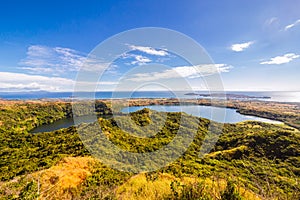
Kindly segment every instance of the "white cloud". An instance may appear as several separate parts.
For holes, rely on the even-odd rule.
[[[100,59],[95,56],[89,56],[89,57],[85,54],[75,50],[69,48],[57,47],[50,47],[38,45],[33,45],[28,48],[27,53],[27,57],[18,64],[22,67],[20,68],[27,70],[31,73],[36,74],[45,74],[54,76],[58,76],[65,73],[73,72],[77,72],[79,69],[87,71],[93,71],[106,69],[109,64]]]
[[[300,19],[297,20],[293,23],[286,26],[285,26],[284,30],[286,31],[291,28],[295,27],[296,25],[300,24]]]
[[[152,55],[161,56],[165,56],[169,55],[167,51],[165,50],[157,50],[151,47],[139,46],[131,45],[129,46],[131,50],[136,50]]]
[[[54,48],[45,46],[37,45],[33,45],[28,48],[27,53],[27,57],[18,64],[24,67],[21,68],[31,71],[33,73],[52,73],[53,75],[57,75],[67,71],[77,71],[86,58],[78,52],[69,48],[55,47]]]
[[[41,90],[50,91],[70,91],[73,87],[74,81],[70,79],[64,78],[54,77],[50,77],[35,75],[30,75],[21,73],[1,72],[0,73],[0,90],[3,91],[37,91]]]
[[[127,80],[139,82],[140,81],[152,81],[162,79],[183,78],[195,78],[199,77],[206,76],[218,73],[227,72],[232,68],[232,66],[224,64],[204,64],[206,65],[189,66],[185,66],[173,67],[175,68],[165,70],[161,72],[142,73],[138,73],[133,75],[127,79]]]
[[[152,60],[144,56],[138,55],[133,55],[133,56],[135,60],[130,63],[133,64],[143,65],[152,61]]]
[[[286,54],[281,56],[277,56],[270,59],[271,60],[261,62],[260,64],[278,64],[276,65],[288,63],[297,58],[299,58],[299,55],[298,55],[294,53],[288,53]]]
[[[129,53],[125,53],[121,55],[121,58],[124,59],[130,59],[125,61],[124,60],[124,64],[129,65],[143,65],[151,62],[153,61],[149,58],[145,56],[139,55]]]
[[[47,91],[56,92],[69,91],[73,91],[74,87],[75,81],[71,79],[56,77],[49,77],[38,75],[31,75],[22,73],[0,72],[0,91],[5,92],[32,91],[42,91],[40,90]],[[102,88],[108,86],[112,86],[117,84],[117,82],[109,81],[102,81],[97,83],[97,87]],[[95,83],[89,82],[80,82],[78,83],[87,90],[94,89]]]
[[[251,46],[254,42],[255,41],[250,41],[248,42],[235,44],[231,45],[231,50],[238,52],[239,52],[243,51]]]

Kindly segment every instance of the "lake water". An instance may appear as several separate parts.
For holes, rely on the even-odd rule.
[[[152,106],[139,106],[127,107],[122,109],[122,112],[126,113],[133,112],[140,110],[144,108],[148,108],[153,110],[167,112],[184,112],[186,113],[194,116],[206,118],[215,121],[223,123],[235,123],[250,120],[265,122],[267,123],[282,124],[282,122],[277,121],[259,117],[245,115],[239,114],[241,113],[236,112],[236,109],[222,108],[218,107],[206,106],[195,105],[173,106],[166,106],[154,105]]]
[[[191,115],[206,118],[215,121],[223,123],[235,123],[250,120],[259,121],[269,123],[278,124],[282,124],[282,122],[277,121],[259,117],[243,115],[239,113],[237,113],[235,109],[223,108],[208,106],[193,105],[179,106],[166,106],[155,105],[151,106],[136,106],[123,108],[122,111],[124,113],[134,112],[140,110],[144,108],[148,108],[153,110],[167,112],[184,112]],[[74,122],[72,118],[65,118],[67,119],[62,119],[49,124],[42,125],[32,130],[31,133],[48,132],[55,131],[63,128],[67,128],[74,125]],[[95,121],[95,116],[83,116],[75,118],[78,123],[90,123]]]
[[[49,132],[55,131],[63,128],[67,128],[73,126],[74,126],[74,119],[72,118],[67,118],[59,120],[58,120],[50,124],[47,124],[41,125],[37,127],[30,131],[32,133]],[[90,123],[95,121],[95,116],[83,116],[75,118],[77,119],[75,120],[82,123]]]

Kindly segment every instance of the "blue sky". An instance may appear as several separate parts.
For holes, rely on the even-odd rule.
[[[89,53],[100,43],[111,36],[130,29],[144,27],[160,27],[175,30],[187,35],[202,45],[213,60],[220,73],[226,90],[295,90],[300,91],[300,47],[299,43],[300,27],[300,1],[294,0],[251,1],[229,0],[220,1],[214,0],[192,1],[137,1],[74,1],[13,1],[1,1],[0,12],[0,91],[29,91],[36,90],[59,91],[72,90],[77,73]],[[103,78],[102,82],[104,90],[112,90],[129,70],[136,67],[141,68],[158,61],[171,67],[188,81],[193,89],[205,89],[201,83],[195,81],[195,76],[192,68],[165,49],[157,49],[136,44],[123,44],[128,46],[130,53],[116,61]],[[167,79],[161,75],[165,73],[168,78],[172,72],[165,69],[161,71],[150,71],[144,76],[157,77],[157,79],[149,78],[144,80],[157,80],[163,77],[165,82],[173,82],[176,78]],[[206,73],[209,66],[197,66]],[[166,55],[159,55],[159,51],[167,51]]]

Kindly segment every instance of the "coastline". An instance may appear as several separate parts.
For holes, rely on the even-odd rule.
[[[73,90],[73,92],[38,92],[0,92],[0,99],[19,100],[32,100],[51,99],[56,100],[63,99],[68,102],[71,99],[75,99],[78,97],[88,97],[105,100],[110,99],[122,99],[126,98],[141,99],[173,98],[186,99],[221,99],[247,101],[264,101],[279,102],[300,103],[300,91],[210,91],[196,91],[191,94],[186,91],[174,91],[174,93],[167,91],[107,91],[85,92],[76,92],[75,95]]]

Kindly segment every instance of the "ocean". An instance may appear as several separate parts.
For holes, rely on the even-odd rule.
[[[116,92],[105,91],[101,92],[95,92],[94,94],[96,99],[124,98],[205,98],[205,97],[185,95],[188,91],[173,92],[167,91],[147,91],[125,92]],[[269,99],[259,98],[251,98],[251,100],[273,101],[282,102],[300,102],[300,91],[292,92],[288,91],[268,92],[270,91],[264,92],[245,92],[227,91],[226,94],[243,95],[254,97],[270,97]],[[73,92],[0,92],[0,98],[12,100],[13,99],[17,100],[36,99],[43,99],[47,98],[54,99],[69,99],[73,97],[76,98],[76,95],[73,94]],[[200,91],[196,93],[209,94],[209,92],[205,91]],[[79,96],[84,96],[91,93],[86,93],[82,92]],[[243,98],[240,100],[247,100],[247,98]]]

